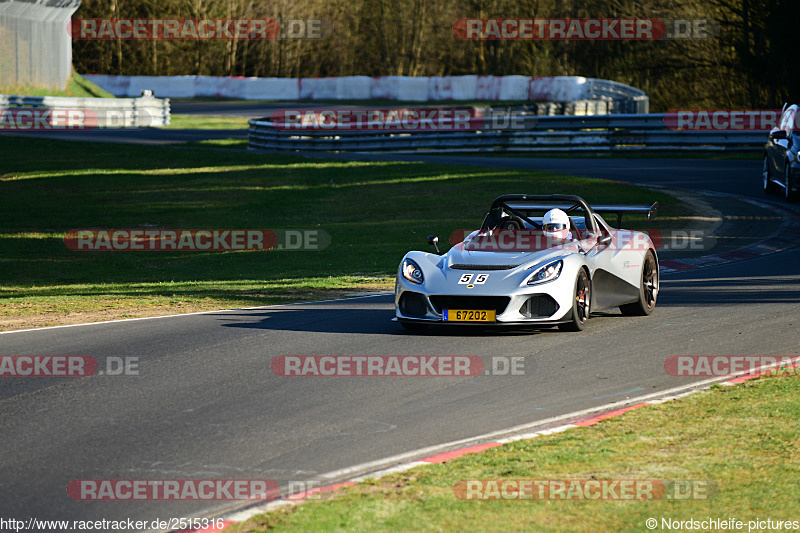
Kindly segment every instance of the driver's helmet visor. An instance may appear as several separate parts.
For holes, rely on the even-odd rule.
[[[562,223],[549,223],[543,225],[543,230],[547,232],[552,232],[559,231],[567,229],[567,225]]]

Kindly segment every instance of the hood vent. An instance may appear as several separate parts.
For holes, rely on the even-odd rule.
[[[489,265],[467,264],[454,264],[449,266],[449,269],[460,270],[494,271],[499,270],[508,270],[516,268],[521,265]]]

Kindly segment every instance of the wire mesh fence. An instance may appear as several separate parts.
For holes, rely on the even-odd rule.
[[[72,56],[72,44],[68,29],[72,14],[79,8],[80,0],[0,0],[0,85],[8,86],[34,85],[64,89],[71,72]]]

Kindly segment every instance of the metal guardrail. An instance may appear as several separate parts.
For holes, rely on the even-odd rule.
[[[483,129],[467,131],[391,131],[367,128],[358,131],[307,129],[286,129],[273,123],[267,118],[250,120],[248,149],[258,151],[372,151],[401,153],[422,151],[441,153],[476,152],[619,152],[642,151],[727,151],[762,151],[767,136],[766,132],[748,130],[710,131],[671,130],[666,127],[663,114],[629,115],[618,114],[594,116],[528,116],[494,117],[483,125]]]
[[[89,98],[13,95],[0,95],[0,113],[6,109],[13,110],[73,110],[81,113],[84,121],[92,127],[115,128],[146,127],[151,126],[162,127],[170,124],[170,108],[169,99],[156,98],[149,94],[144,94],[138,98]]]
[[[512,115],[562,116],[582,116],[605,115],[610,114],[614,106],[618,103],[607,100],[575,100],[567,102],[544,101],[521,104],[507,105],[475,106],[477,110],[486,113]]]
[[[609,113],[616,114],[645,114],[649,113],[649,98],[645,92],[634,87],[608,80],[589,78],[587,82],[585,91],[587,99],[608,101],[609,105]]]

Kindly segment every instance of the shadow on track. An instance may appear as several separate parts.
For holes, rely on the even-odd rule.
[[[563,334],[556,328],[484,327],[472,325],[433,325],[422,331],[407,331],[399,323],[393,322],[392,295],[383,295],[369,299],[355,298],[348,300],[251,310],[232,311],[218,316],[223,327],[257,329],[279,331],[407,336],[414,337],[482,337],[535,336],[543,334]],[[725,307],[780,303],[795,303],[800,301],[800,274],[779,271],[769,275],[752,275],[753,268],[742,269],[740,265],[730,265],[723,274],[714,268],[662,280],[662,287],[657,307],[714,306]],[[592,314],[592,323],[602,322],[635,321],[636,318],[623,317],[616,308]],[[592,332],[591,323],[588,332]]]
[[[662,290],[659,300],[659,305],[674,306],[697,305],[742,305],[776,303],[793,303],[800,302],[800,275],[751,276],[742,274],[738,276],[713,277],[702,279],[676,279],[662,280]]]
[[[223,327],[260,329],[279,331],[381,335],[395,335],[417,337],[455,337],[530,336],[542,334],[558,334],[562,332],[555,327],[483,327],[472,325],[433,325],[422,331],[407,331],[398,323],[391,320],[394,315],[393,310],[370,308],[350,308],[296,307],[258,311],[229,312],[219,316]],[[603,313],[594,315],[598,317],[611,316]]]

